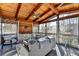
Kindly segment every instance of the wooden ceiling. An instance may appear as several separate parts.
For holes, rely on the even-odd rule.
[[[77,3],[0,3],[0,16],[7,19],[12,20],[16,20],[14,21],[18,20],[20,25],[19,24],[20,28],[20,32],[24,33],[27,32],[32,32],[32,25],[35,23],[39,24],[37,23],[43,23],[44,21],[44,23],[49,21],[49,18],[58,14],[67,13],[69,13],[73,11],[78,11],[79,9],[79,4]]]

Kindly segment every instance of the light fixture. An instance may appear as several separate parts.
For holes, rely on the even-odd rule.
[[[40,16],[40,13],[36,13],[38,14],[34,14],[32,15],[33,19],[34,19]]]

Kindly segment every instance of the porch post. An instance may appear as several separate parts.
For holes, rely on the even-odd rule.
[[[58,32],[60,32],[59,21],[59,14],[57,15],[56,26],[57,24],[56,29],[56,38],[58,44],[59,42],[59,37],[60,33]]]

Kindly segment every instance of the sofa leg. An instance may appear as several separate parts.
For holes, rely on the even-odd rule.
[[[3,43],[1,46],[1,55],[3,55]]]
[[[12,40],[10,40],[11,46],[12,49]]]
[[[3,50],[4,43],[3,45],[2,43],[1,50]]]

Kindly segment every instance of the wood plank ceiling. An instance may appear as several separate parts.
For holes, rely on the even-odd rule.
[[[70,12],[79,10],[79,4],[77,3],[12,3],[14,4],[10,3],[0,3],[0,16],[4,18],[4,20],[7,19],[17,21],[18,19],[19,23],[19,27],[20,33],[31,33],[32,31],[32,25],[38,23],[36,24],[40,23],[43,23],[44,21],[44,23],[49,21],[49,18],[58,14],[60,14]],[[78,15],[79,17],[79,14],[77,14],[76,13],[76,17]],[[72,16],[74,17],[75,15],[73,16],[73,15],[69,17],[73,17]],[[65,16],[64,18],[66,18]]]

